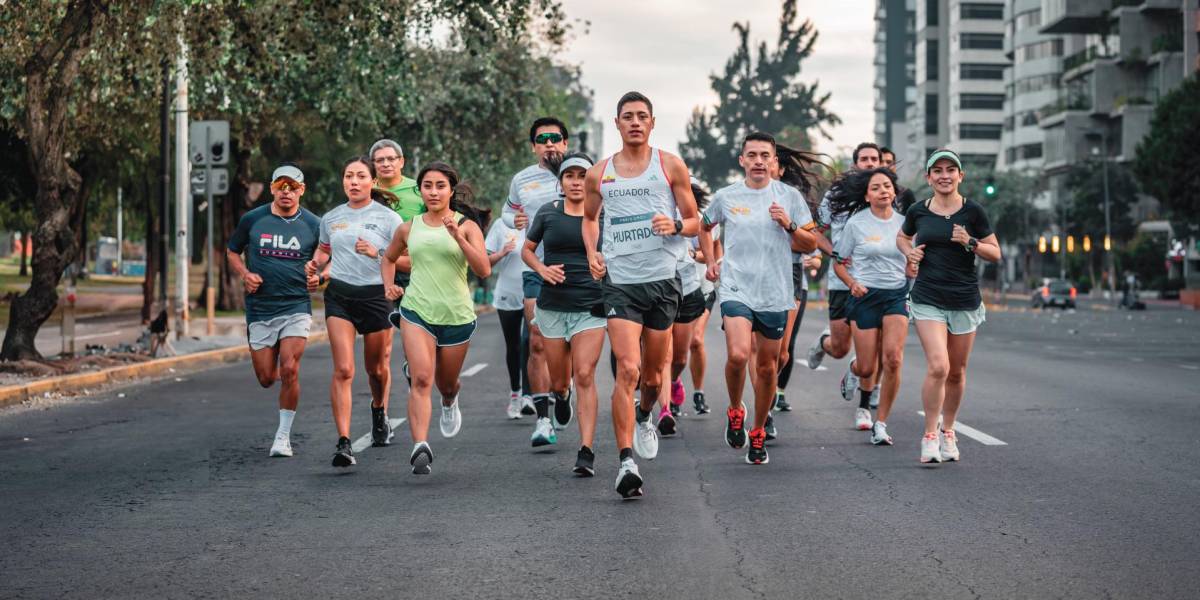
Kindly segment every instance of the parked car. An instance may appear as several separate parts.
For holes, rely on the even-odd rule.
[[[1033,308],[1041,308],[1057,306],[1067,309],[1072,309],[1076,307],[1077,289],[1071,281],[1063,279],[1049,279],[1042,286],[1033,292],[1031,302]]]

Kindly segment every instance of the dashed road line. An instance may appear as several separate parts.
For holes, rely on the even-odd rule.
[[[469,377],[474,375],[478,373],[487,367],[489,363],[478,363],[468,368],[461,372],[460,377]]]
[[[1184,369],[1191,370],[1200,370],[1200,366],[1196,365],[1188,364],[1180,364],[1179,367]]]
[[[370,446],[372,442],[371,434],[369,433],[364,435],[352,443],[352,450],[356,453],[360,453]],[[388,420],[393,431],[400,425],[406,421],[406,418],[393,418]]]
[[[994,446],[999,446],[1008,445],[1007,443],[983,432],[966,425],[960,421],[956,421],[954,431],[967,436],[985,445]],[[917,411],[923,418],[925,411]]]

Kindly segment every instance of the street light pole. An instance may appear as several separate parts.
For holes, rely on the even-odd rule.
[[[1110,200],[1108,173],[1108,163],[1106,134],[1102,133],[1103,154],[1102,159],[1102,172],[1104,200],[1105,240],[1104,246],[1106,258],[1110,299],[1115,301],[1115,263],[1112,250],[1111,233]]]

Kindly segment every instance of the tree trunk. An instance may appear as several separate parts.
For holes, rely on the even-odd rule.
[[[214,225],[214,236],[217,244],[218,286],[217,306],[219,310],[228,311],[244,310],[244,292],[241,281],[228,266],[227,262],[224,258],[224,250],[240,218],[250,207],[253,203],[250,197],[250,153],[241,149],[251,144],[241,144],[234,140],[232,146],[232,155],[235,159],[235,172],[232,179],[234,183],[229,194],[219,205],[218,220]]]
[[[29,275],[28,268],[28,249],[30,242],[30,232],[26,229],[21,232],[21,244],[19,262],[19,276],[26,277]]]
[[[56,289],[64,269],[78,253],[76,224],[82,221],[80,207],[84,200],[82,178],[65,159],[72,85],[78,74],[80,61],[89,50],[97,20],[109,4],[101,0],[71,0],[54,34],[25,64],[25,125],[30,163],[36,184],[35,214],[38,224],[33,236],[32,278],[29,288],[11,303],[9,325],[0,352],[1,360],[41,359],[35,344],[36,333],[54,311],[58,298]]]
[[[145,324],[150,322],[156,297],[156,279],[160,257],[158,255],[159,238],[158,221],[155,217],[154,202],[147,177],[142,182],[142,195],[145,205],[145,230],[146,250],[145,271],[142,286],[143,303],[141,311],[142,322]]]

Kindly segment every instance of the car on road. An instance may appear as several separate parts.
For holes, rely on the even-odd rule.
[[[1042,286],[1033,292],[1031,299],[1032,308],[1042,308],[1058,306],[1064,309],[1072,309],[1076,308],[1077,289],[1071,281],[1064,279],[1047,279]]]

